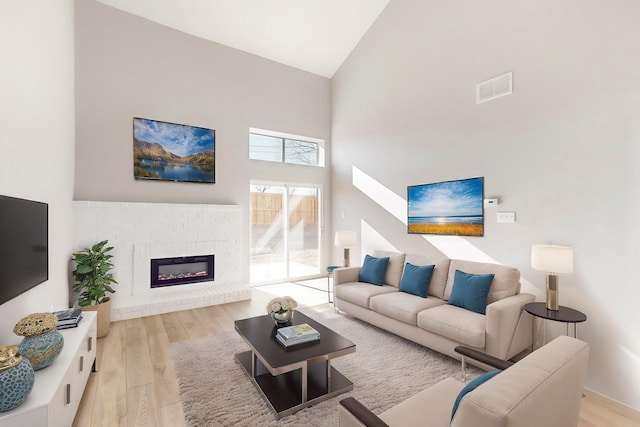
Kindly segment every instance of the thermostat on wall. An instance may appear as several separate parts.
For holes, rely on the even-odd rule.
[[[484,207],[489,207],[496,206],[499,204],[497,198],[493,198],[491,199],[484,199]]]

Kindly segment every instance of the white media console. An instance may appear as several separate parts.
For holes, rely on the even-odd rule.
[[[64,337],[64,347],[57,359],[48,367],[35,372],[35,382],[31,393],[22,405],[8,412],[0,412],[0,427],[31,426],[68,427],[72,425],[90,373],[96,361],[97,332],[96,312],[83,312],[83,318],[77,328],[64,329],[60,331]]]

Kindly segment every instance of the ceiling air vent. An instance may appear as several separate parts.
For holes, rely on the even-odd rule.
[[[513,89],[513,72],[507,73],[477,84],[476,91],[476,97],[477,103],[480,103],[495,99],[512,93]]]

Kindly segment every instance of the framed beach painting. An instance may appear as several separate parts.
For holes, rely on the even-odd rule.
[[[483,201],[484,196],[483,177],[408,186],[408,234],[427,234],[469,236],[483,236],[484,230]]]
[[[184,182],[215,183],[215,130],[199,127],[165,122],[142,118],[133,118],[134,160],[134,179]]]

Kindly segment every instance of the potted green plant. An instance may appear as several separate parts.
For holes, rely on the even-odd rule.
[[[107,295],[116,291],[110,285],[119,283],[112,276],[110,272],[113,267],[111,260],[113,256],[108,253],[114,248],[107,245],[108,239],[94,245],[90,248],[86,248],[73,254],[72,259],[76,263],[76,268],[72,273],[75,280],[73,291],[79,294],[79,304],[83,311],[97,311],[97,336],[102,337],[108,334],[110,322],[111,298]]]

